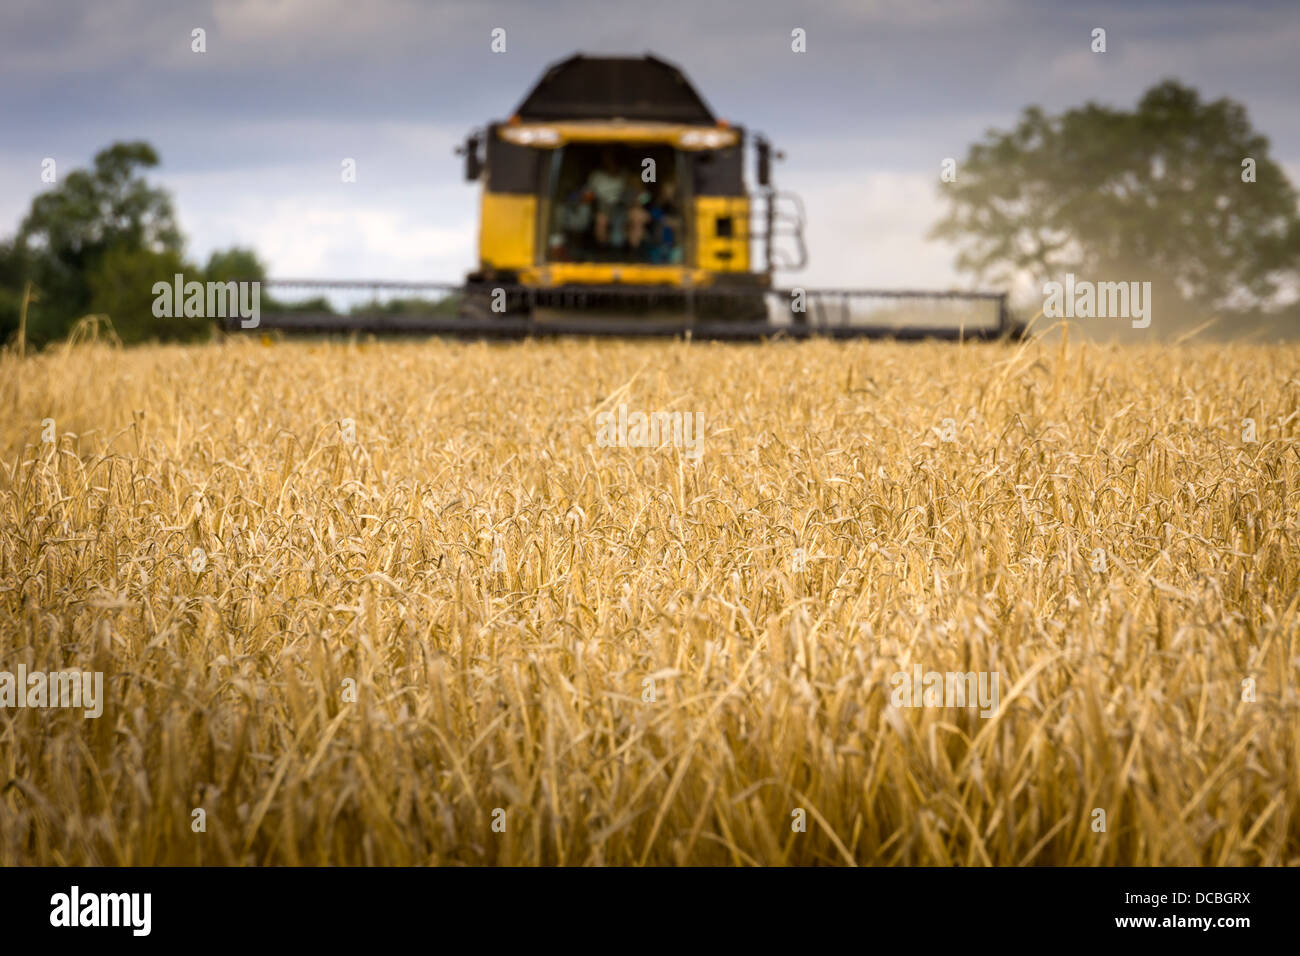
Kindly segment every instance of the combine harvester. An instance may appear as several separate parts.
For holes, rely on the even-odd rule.
[[[659,58],[598,58],[576,55],[550,67],[508,120],[471,132],[461,149],[467,181],[482,181],[478,268],[461,283],[280,279],[262,283],[278,290],[369,292],[377,304],[381,295],[431,296],[456,305],[455,315],[378,310],[365,314],[264,312],[260,327],[317,333],[338,331],[501,337],[556,335],[679,336],[721,339],[810,336],[972,339],[1015,337],[1021,330],[1009,317],[1005,293],[776,287],[774,273],[806,265],[803,206],[797,196],[773,188],[771,164],[782,157],[761,134],[752,136],[758,189],[750,192],[744,178],[747,132],[716,117],[680,70]]]

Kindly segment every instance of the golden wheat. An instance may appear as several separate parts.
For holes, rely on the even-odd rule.
[[[272,343],[241,340],[200,346],[124,349],[93,340],[0,364],[0,671],[102,671],[106,698],[100,719],[60,708],[0,708],[0,864],[1295,864],[1300,862],[1300,625],[1300,347],[998,345],[599,343]],[[599,446],[595,417],[615,406],[704,414],[704,453]],[[1002,700],[991,718],[965,707],[891,707],[891,674],[925,670],[998,673]]]

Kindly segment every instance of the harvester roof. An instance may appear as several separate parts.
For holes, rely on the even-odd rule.
[[[667,62],[648,54],[641,57],[591,57],[578,54],[551,65],[515,111],[520,120],[531,121],[622,119],[671,123],[715,125],[717,119],[681,70]]]

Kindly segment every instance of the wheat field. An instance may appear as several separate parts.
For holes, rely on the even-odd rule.
[[[100,339],[0,360],[0,670],[103,672],[103,716],[57,707],[0,708],[0,864],[937,865],[1300,865],[1300,524],[1300,346],[1184,345],[781,343],[742,346],[678,342],[287,342],[242,338],[196,346],[121,348]],[[595,417],[618,406],[703,414],[702,450],[598,446]],[[998,674],[1001,701],[989,717],[967,706],[894,707],[890,675],[914,669]]]

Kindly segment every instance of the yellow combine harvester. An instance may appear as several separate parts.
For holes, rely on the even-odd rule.
[[[478,269],[468,276],[467,314],[483,317],[524,308],[589,309],[603,312],[690,311],[705,316],[758,319],[767,317],[763,293],[771,287],[774,237],[782,226],[797,252],[790,266],[803,265],[802,214],[796,198],[775,193],[770,181],[772,150],[763,138],[756,138],[759,192],[753,195],[746,188],[743,166],[747,131],[716,117],[680,70],[655,56],[617,58],[576,55],[550,67],[509,119],[470,134],[463,149],[468,180],[482,180]],[[755,243],[763,250],[761,269],[751,259]]]
[[[477,267],[463,283],[278,279],[265,282],[271,287],[370,292],[373,309],[344,315],[298,310],[263,315],[262,327],[315,332],[348,331],[504,337],[543,335],[688,335],[705,338],[805,337],[986,338],[1015,334],[1002,292],[778,288],[772,278],[777,269],[800,269],[806,262],[803,207],[797,197],[772,187],[771,166],[780,157],[765,139],[717,117],[678,68],[656,57],[573,57],[551,65],[509,118],[471,132],[462,147],[466,179],[482,183]],[[400,294],[437,295],[436,308],[410,312]],[[757,186],[746,186],[745,158],[752,144]],[[380,295],[399,296],[383,306]]]

